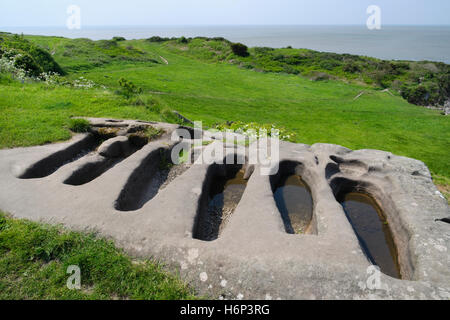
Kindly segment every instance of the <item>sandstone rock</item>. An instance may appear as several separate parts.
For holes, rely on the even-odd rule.
[[[128,138],[125,136],[120,136],[113,138],[106,141],[98,148],[98,153],[102,156],[109,158],[114,158],[123,157],[127,155],[131,152],[131,147]]]
[[[298,235],[287,234],[274,198],[270,177],[261,173],[261,165],[244,165],[247,184],[239,203],[228,214],[229,218],[217,241],[194,240],[193,231],[198,223],[199,206],[206,197],[215,178],[211,173],[211,165],[195,163],[168,182],[162,188],[151,188],[156,176],[163,180],[161,165],[162,155],[167,155],[178,142],[170,139],[171,133],[181,128],[176,125],[152,123],[156,127],[165,129],[168,134],[148,144],[125,159],[102,159],[102,156],[117,157],[126,155],[129,144],[127,137],[117,137],[103,143],[99,149],[81,157],[73,157],[85,148],[89,135],[79,136],[68,142],[28,148],[0,150],[0,209],[16,217],[61,224],[71,228],[95,230],[101,235],[112,239],[130,254],[142,258],[156,258],[177,269],[185,280],[193,284],[200,293],[211,297],[261,299],[268,297],[287,299],[449,299],[450,293],[450,208],[433,183],[430,172],[423,162],[377,150],[352,150],[332,144],[309,145],[280,142],[280,167],[293,164],[295,171],[309,186],[314,204],[310,233]],[[397,247],[402,279],[395,279],[377,271],[368,259],[335,193],[347,185],[368,193],[379,203],[385,213]],[[81,167],[90,180],[83,185],[73,186],[63,182]],[[140,202],[132,212],[119,211],[117,202]],[[216,146],[225,149],[221,139],[198,150],[208,154]],[[129,120],[119,122],[124,128],[145,123]],[[106,119],[90,119],[93,124],[107,128]],[[228,154],[245,156],[236,148],[225,148]],[[379,277],[379,286],[374,287],[373,277]]]

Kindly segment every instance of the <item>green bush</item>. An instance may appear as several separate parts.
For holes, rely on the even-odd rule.
[[[255,47],[254,50],[255,54],[260,55],[264,55],[272,52],[276,50],[274,48],[266,47]]]
[[[112,40],[100,40],[97,42],[97,46],[103,49],[113,49],[117,47],[118,45],[116,41]]]
[[[444,101],[449,99],[450,95],[450,72],[445,73],[447,74],[442,74],[442,75],[438,77],[438,82],[440,93],[441,91],[442,98],[441,102],[443,103]]]
[[[239,43],[233,43],[232,45],[231,43],[231,48],[234,54],[241,57],[245,57],[249,56],[248,47],[243,44]]]
[[[186,44],[188,43],[188,41],[183,35],[178,41],[179,43]]]
[[[69,129],[74,132],[79,133],[83,133],[88,132],[90,128],[90,122],[84,119],[80,119],[76,118],[77,119],[70,119],[69,125]]]
[[[355,73],[359,73],[361,71],[358,65],[359,64],[357,64],[353,62],[348,62],[343,65],[343,71],[346,72],[354,74]]]
[[[0,44],[4,49],[14,49],[21,54],[23,52],[29,55],[41,69],[45,72],[50,72],[57,73],[61,75],[65,75],[65,73],[59,65],[47,51],[39,47],[20,36],[16,35],[11,36],[5,36]]]
[[[288,66],[284,66],[284,71],[285,73],[297,75],[300,74],[300,71],[291,66],[287,65]]]
[[[143,92],[142,88],[138,88],[135,84],[130,81],[125,79],[126,78],[120,78],[119,82],[119,86],[122,88],[118,91],[118,93],[123,95],[124,96],[128,99],[137,94],[141,94]]]
[[[429,95],[425,87],[421,85],[419,85],[415,87],[411,87],[403,86],[401,93],[402,97],[412,104],[422,105],[426,104],[428,99],[427,98]]]
[[[377,85],[383,88],[387,88],[388,87],[387,82],[387,77],[388,75],[386,71],[380,70],[376,70],[370,74],[371,79],[372,78],[376,85]]]
[[[230,43],[230,41],[222,37],[215,37],[208,39],[211,41],[217,41],[221,42]]]
[[[40,48],[35,47],[31,49],[29,53],[42,68],[45,72],[52,72],[57,73],[61,75],[65,75],[65,73],[61,67],[59,65],[48,52]]]
[[[329,71],[334,69],[340,66],[342,64],[339,61],[335,60],[324,60],[326,61],[322,61],[319,65],[322,69],[329,70]]]
[[[169,38],[165,38],[158,36],[154,36],[148,39],[147,40],[147,41],[152,42],[163,42],[168,41],[171,39]]]
[[[30,55],[25,53],[22,53],[16,57],[15,62],[15,67],[25,70],[29,76],[37,77],[38,76],[43,72],[43,70],[35,61]]]
[[[397,73],[403,73],[411,69],[409,63],[405,62],[396,62],[392,64],[393,68],[399,72]]]
[[[112,38],[112,40],[117,42],[126,41],[126,38],[118,36],[116,36]]]

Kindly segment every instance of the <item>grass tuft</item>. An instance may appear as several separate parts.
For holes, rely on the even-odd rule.
[[[76,118],[78,119],[71,119],[69,123],[69,129],[74,132],[79,133],[83,133],[88,132],[90,128],[90,124],[88,120],[82,119]]]

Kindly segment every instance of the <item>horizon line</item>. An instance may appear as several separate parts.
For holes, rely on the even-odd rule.
[[[263,26],[267,27],[270,26],[275,27],[280,26],[284,27],[291,26],[304,26],[306,27],[311,26],[318,27],[323,26],[323,27],[356,26],[367,26],[364,24],[150,24],[128,25],[125,24],[121,25],[85,25],[81,28],[91,28],[114,27],[118,28],[123,27],[256,27]],[[31,26],[0,26],[0,28],[62,28],[66,29],[67,27],[64,25],[37,25]],[[422,27],[443,26],[450,27],[450,24],[387,24],[387,23],[382,26],[424,26]],[[79,31],[77,30],[70,30],[73,31]]]

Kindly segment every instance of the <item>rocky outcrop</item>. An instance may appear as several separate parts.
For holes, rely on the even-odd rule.
[[[246,186],[233,211],[227,213],[228,221],[214,241],[203,241],[195,237],[194,230],[205,210],[200,210],[215,180],[227,174],[227,166],[196,163],[184,168],[161,188],[161,172],[173,166],[164,156],[181,143],[190,142],[170,139],[173,132],[183,129],[176,125],[105,119],[90,119],[94,129],[116,127],[125,135],[132,126],[152,126],[163,129],[168,133],[129,155],[112,146],[127,143],[124,138],[112,140],[99,150],[92,147],[90,134],[77,136],[70,142],[36,147],[0,150],[0,208],[16,217],[62,224],[77,230],[96,230],[102,235],[114,239],[116,244],[134,256],[158,258],[177,271],[203,294],[228,299],[450,299],[450,225],[446,222],[450,214],[448,204],[433,183],[428,168],[420,161],[377,150],[351,150],[341,146],[325,144],[306,145],[281,142],[278,166],[288,173],[300,176],[310,188],[313,205],[313,213],[308,231],[301,234],[287,234],[285,223],[274,199],[274,178],[263,174],[259,164],[248,164],[248,154],[234,145],[226,144],[204,131],[203,137],[214,142],[197,148],[197,158],[219,146],[232,158],[246,159],[242,167],[245,172]],[[394,278],[378,272],[369,259],[342,206],[335,196],[345,190],[369,193],[382,209],[396,246],[401,278]],[[75,172],[80,172],[77,186],[65,183]],[[106,164],[99,154],[122,157]],[[91,152],[72,159],[87,144]]]

